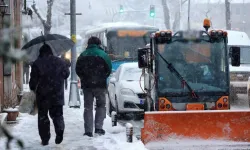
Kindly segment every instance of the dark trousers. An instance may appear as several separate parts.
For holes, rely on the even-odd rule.
[[[92,133],[93,131],[93,125],[94,121],[93,116],[93,106],[94,98],[96,98],[96,104],[95,123],[95,129],[102,129],[104,120],[106,117],[106,98],[105,93],[106,95],[106,89],[85,89],[83,90],[84,96],[84,123],[85,133],[90,132]]]
[[[53,106],[49,107],[49,105],[44,104],[39,104],[38,107],[38,124],[39,134],[43,142],[44,141],[49,141],[50,137],[50,121],[48,117],[48,111],[50,116],[53,121],[54,126],[55,130],[57,136],[63,136],[64,131],[65,127],[63,115],[63,106],[57,105],[59,106]]]
[[[64,80],[65,84],[65,88],[67,91],[68,84],[68,80],[66,79]]]

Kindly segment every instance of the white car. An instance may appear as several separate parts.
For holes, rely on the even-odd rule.
[[[142,72],[142,69],[138,68],[138,63],[125,63],[120,65],[118,69],[113,73],[109,81],[108,86],[108,111],[109,115],[110,115],[112,111],[116,111],[118,115],[120,115],[130,113],[143,114],[144,112],[144,103],[146,94],[144,93],[142,89],[144,86],[144,81],[143,77],[141,79]]]

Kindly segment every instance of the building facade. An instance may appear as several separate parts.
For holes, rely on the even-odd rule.
[[[7,13],[9,13],[3,16],[5,17],[0,17],[0,31],[1,36],[0,39],[1,51],[5,52],[10,50],[19,50],[21,49],[22,31],[21,26],[21,22],[22,8],[23,0],[5,0],[5,2],[8,6]],[[11,63],[7,63],[10,62],[5,60],[0,55],[0,113],[3,109],[4,108],[13,107],[18,103],[17,99],[17,95],[21,92],[23,88],[22,77],[22,62]],[[8,42],[9,45],[6,47],[2,46],[6,43],[5,38],[9,39]]]

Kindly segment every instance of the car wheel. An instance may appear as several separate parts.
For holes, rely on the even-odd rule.
[[[109,106],[108,110],[109,114],[107,115],[110,115],[111,118],[111,115],[112,111],[115,111],[115,109],[111,102],[111,100],[109,94],[108,95],[108,104],[109,102],[108,106],[109,104],[108,108]]]
[[[116,102],[115,110],[117,114],[117,119],[122,119],[123,117],[123,115],[119,112],[118,103],[117,96],[115,94],[115,104]]]

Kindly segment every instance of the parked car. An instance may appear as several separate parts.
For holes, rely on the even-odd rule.
[[[142,89],[144,86],[144,79],[142,78],[140,82],[140,80],[142,73],[142,69],[138,68],[138,63],[125,63],[120,65],[116,71],[112,74],[108,83],[108,103],[107,101],[108,107],[108,111],[109,115],[110,115],[112,111],[116,111],[118,116],[120,116],[123,114],[143,114],[144,112],[144,103],[146,95],[143,91]]]

